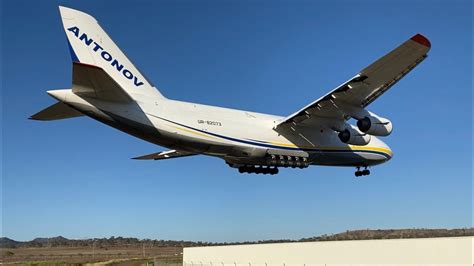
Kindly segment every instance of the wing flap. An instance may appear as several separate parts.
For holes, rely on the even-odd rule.
[[[427,57],[427,53],[430,49],[431,45],[428,39],[421,34],[417,34],[389,53],[376,61],[361,71],[360,74],[369,78],[365,81],[369,90],[361,104],[364,108],[366,106],[391,87],[420,63]]]

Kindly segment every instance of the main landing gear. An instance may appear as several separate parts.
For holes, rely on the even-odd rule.
[[[360,167],[357,167],[357,169],[355,173],[355,176],[358,177],[368,175],[370,175],[370,170],[366,169],[368,168],[366,166],[364,170],[360,170]]]
[[[267,167],[259,166],[261,167],[251,166],[242,166],[238,168],[238,169],[240,173],[248,173],[265,174],[269,174],[273,175],[278,173],[279,171],[277,167]]]

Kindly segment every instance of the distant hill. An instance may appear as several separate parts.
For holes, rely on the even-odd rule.
[[[158,247],[182,247],[203,246],[226,245],[249,244],[293,242],[329,241],[352,240],[387,239],[414,238],[454,237],[467,236],[474,236],[474,228],[466,228],[464,229],[406,229],[384,230],[356,230],[330,235],[324,235],[294,240],[274,240],[222,243],[199,242],[189,241],[157,240],[119,237],[84,239],[79,240],[75,239],[68,239],[61,236],[49,238],[36,238],[30,241],[16,241],[6,237],[0,238],[0,248],[18,248],[41,247],[91,247],[94,245],[97,247],[105,247],[143,246],[142,245]]]
[[[94,245],[97,247],[120,247],[141,246],[145,243],[147,246],[164,247],[177,247],[200,246],[212,244],[205,242],[179,241],[167,240],[156,240],[132,238],[117,237],[85,239],[68,239],[61,236],[56,237],[46,238],[36,238],[30,241],[16,241],[6,237],[0,237],[0,248],[18,248],[41,247],[91,247]]]
[[[425,238],[448,237],[474,236],[474,228],[466,228],[464,229],[403,229],[381,230],[358,230],[348,231],[341,233],[330,235],[325,235],[314,237],[306,238],[299,240],[304,242],[309,241],[326,241],[349,240],[358,240],[381,239],[389,239],[412,238]]]
[[[10,239],[6,237],[1,237],[0,240],[0,247],[4,247],[9,248],[17,247],[18,245],[22,243],[23,242],[20,242]]]

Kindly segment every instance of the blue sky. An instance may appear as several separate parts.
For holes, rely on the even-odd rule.
[[[239,1],[1,1],[2,53],[2,235],[20,240],[59,235],[72,238],[123,236],[147,238],[223,241],[298,238],[353,229],[378,228],[451,228],[472,226],[472,11],[470,1],[447,1],[311,1],[307,2]],[[57,6],[61,4],[93,14],[128,56],[168,98],[287,116],[332,89],[416,33],[421,32],[430,39],[432,46],[428,59],[369,107],[371,111],[391,119],[394,125],[394,133],[383,140],[394,150],[395,157],[386,164],[374,168],[368,177],[354,179],[352,168],[314,167],[304,170],[282,170],[278,176],[242,175],[219,159],[200,156],[157,162],[129,160],[135,156],[155,152],[164,149],[132,137],[87,118],[42,122],[26,120],[30,115],[55,102],[45,91],[51,89],[68,88],[71,83],[71,62]]]

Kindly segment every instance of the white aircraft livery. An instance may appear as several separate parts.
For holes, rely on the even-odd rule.
[[[368,106],[426,58],[431,46],[429,39],[418,33],[390,52],[362,70],[356,75],[325,95],[287,117],[210,106],[168,99],[141,73],[118,47],[92,16],[70,8],[59,7],[72,58],[72,86],[68,89],[46,91],[59,102],[30,117],[36,120],[54,120],[76,117],[85,115],[134,136],[169,149],[169,150],[133,158],[143,160],[159,160],[198,155],[206,155],[221,158],[230,166],[242,173],[277,174],[279,167],[306,168],[312,165],[347,166],[356,168],[355,176],[370,175],[369,167],[383,163],[391,159],[393,155],[391,149],[379,139],[392,133],[392,122],[368,110]]]

